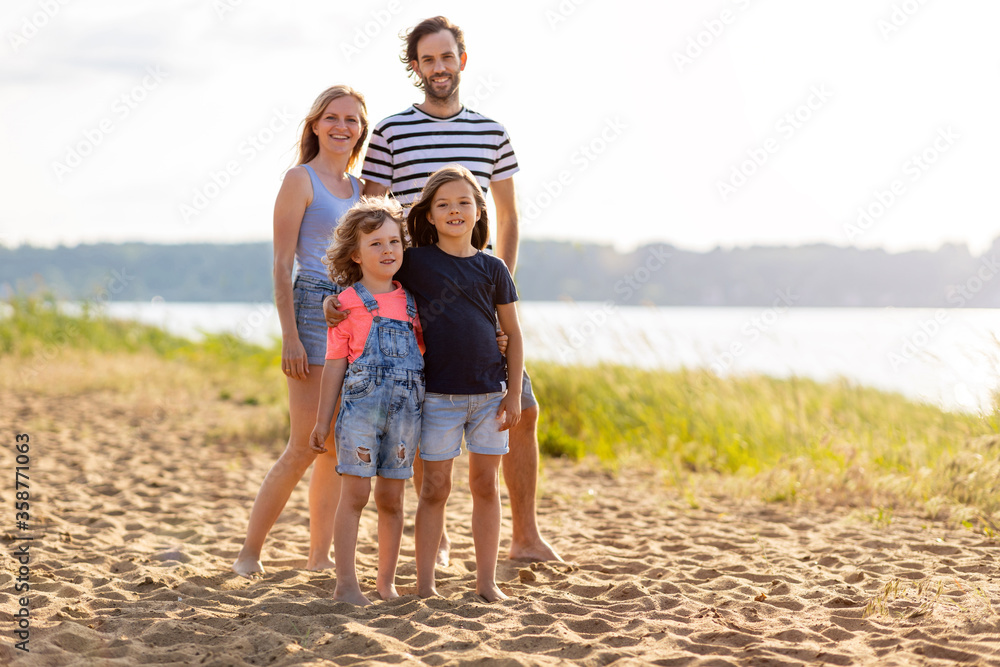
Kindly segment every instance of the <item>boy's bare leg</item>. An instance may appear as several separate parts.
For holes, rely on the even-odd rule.
[[[309,447],[308,439],[314,425],[318,406],[322,366],[313,365],[305,379],[288,378],[289,406],[291,428],[286,448],[264,478],[251,510],[245,541],[232,567],[233,571],[246,578],[264,572],[260,559],[262,547],[267,535],[286,504],[294,488],[317,455]]]
[[[522,411],[520,421],[509,432],[509,451],[503,458],[504,477],[510,498],[512,517],[512,537],[508,558],[536,561],[563,560],[541,536],[537,525],[536,503],[539,457],[537,434],[538,406],[533,406]]]
[[[359,525],[361,514],[369,499],[371,487],[371,479],[350,475],[343,476],[341,497],[336,516],[334,530],[334,541],[336,557],[336,588],[334,594],[334,599],[362,606],[370,605],[371,601],[363,595],[357,578],[355,558]]]
[[[446,525],[442,526],[442,536],[439,545],[436,557],[436,565],[443,567],[447,567],[450,561],[450,539],[447,533]],[[419,496],[420,491],[422,487],[423,471],[423,463],[418,454],[414,462],[414,486]]]
[[[470,464],[469,483],[473,501],[472,528],[477,567],[476,590],[479,595],[490,602],[508,598],[496,585],[496,569],[498,557],[501,516],[501,505],[499,491],[499,480],[500,456],[469,453]]]
[[[403,504],[405,480],[379,478],[375,481],[375,500],[378,513],[378,570],[376,582],[376,588],[383,600],[393,599],[399,597],[395,587],[395,577],[398,560],[404,521]]]
[[[444,525],[446,501],[450,493],[453,459],[443,461],[424,461],[424,470],[416,516],[415,539],[418,596],[429,597],[438,595],[435,585],[435,571],[436,557]]]

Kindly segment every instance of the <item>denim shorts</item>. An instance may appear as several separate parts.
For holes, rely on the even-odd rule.
[[[323,301],[326,296],[340,293],[343,288],[328,281],[300,275],[293,282],[293,299],[296,324],[299,338],[306,350],[309,365],[325,365],[328,329],[323,312]]]
[[[526,369],[523,373],[521,399],[521,407],[522,411],[538,406],[537,400],[533,393],[531,382]]]
[[[363,477],[377,476],[388,479],[408,479],[413,476],[413,464],[421,432],[421,418],[424,393],[423,371],[396,369],[380,369],[378,373],[364,370],[356,373],[353,367],[343,382],[341,409],[335,427],[338,462],[337,473]]]
[[[464,433],[467,450],[472,453],[491,455],[505,455],[508,451],[508,430],[498,431],[497,412],[505,392],[467,395],[431,393],[427,392],[424,399],[420,446],[420,458],[427,461],[441,461],[453,459],[460,455],[462,438]]]

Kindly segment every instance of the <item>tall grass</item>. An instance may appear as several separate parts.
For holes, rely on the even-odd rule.
[[[845,380],[823,383],[801,378],[778,379],[764,376],[724,378],[703,370],[653,371],[613,365],[569,368],[549,363],[531,364],[533,383],[542,405],[539,430],[540,446],[545,454],[578,457],[593,455],[610,467],[645,466],[663,471],[674,485],[698,484],[707,489],[724,477],[729,482],[716,488],[748,488],[765,500],[830,500],[851,504],[920,505],[930,514],[955,514],[993,521],[1000,509],[1000,411],[996,405],[988,414],[975,415],[948,411],[892,393],[855,385]]]
[[[280,368],[280,347],[260,347],[228,334],[208,334],[197,342],[169,334],[157,327],[106,317],[100,308],[84,306],[81,315],[68,314],[51,296],[15,296],[0,304],[0,364],[5,377],[0,378],[0,387],[57,393],[92,391],[144,392],[164,396],[170,392],[187,396],[193,394],[241,405],[256,405],[268,407],[267,425],[259,418],[247,423],[232,422],[216,434],[215,441],[234,441],[241,438],[261,445],[283,433],[280,445],[287,436],[287,394]],[[68,363],[80,371],[74,373],[63,367]],[[131,359],[132,364],[119,363],[123,359]]]
[[[81,315],[68,314],[51,295],[32,296],[16,295],[5,301],[5,314],[0,311],[0,355],[11,355],[23,358],[38,355],[50,354],[61,348],[85,349],[98,352],[123,353],[150,351],[169,359],[182,358],[193,361],[236,362],[257,369],[271,365],[280,355],[280,350],[253,345],[229,334],[207,334],[202,341],[195,343],[187,339],[172,335],[159,328],[135,322],[108,318],[99,308],[85,302]]]

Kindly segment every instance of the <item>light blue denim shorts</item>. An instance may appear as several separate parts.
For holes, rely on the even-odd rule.
[[[377,476],[389,479],[408,479],[413,476],[413,464],[421,432],[424,379],[422,371],[385,368],[377,369],[360,369],[356,365],[349,370],[343,385],[341,407],[335,427],[338,461],[336,472],[361,477]]]
[[[323,301],[326,296],[340,293],[343,288],[328,281],[317,279],[311,276],[301,275],[295,278],[293,285],[293,298],[295,317],[299,338],[306,350],[309,365],[325,365],[328,329],[323,312]]]
[[[489,455],[505,455],[508,451],[508,430],[500,431],[496,415],[505,392],[467,395],[461,394],[443,394],[427,392],[424,398],[420,445],[420,458],[427,461],[442,461],[457,458],[460,454],[463,434],[468,452]]]

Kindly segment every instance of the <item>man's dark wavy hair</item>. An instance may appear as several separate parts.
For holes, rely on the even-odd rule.
[[[430,34],[435,34],[443,30],[449,30],[457,41],[459,56],[466,52],[463,31],[443,16],[436,16],[422,21],[401,36],[406,46],[400,56],[400,60],[406,67],[407,73],[415,79],[414,86],[423,89],[423,83],[419,74],[412,66],[412,62],[418,60],[417,47],[419,40]]]

